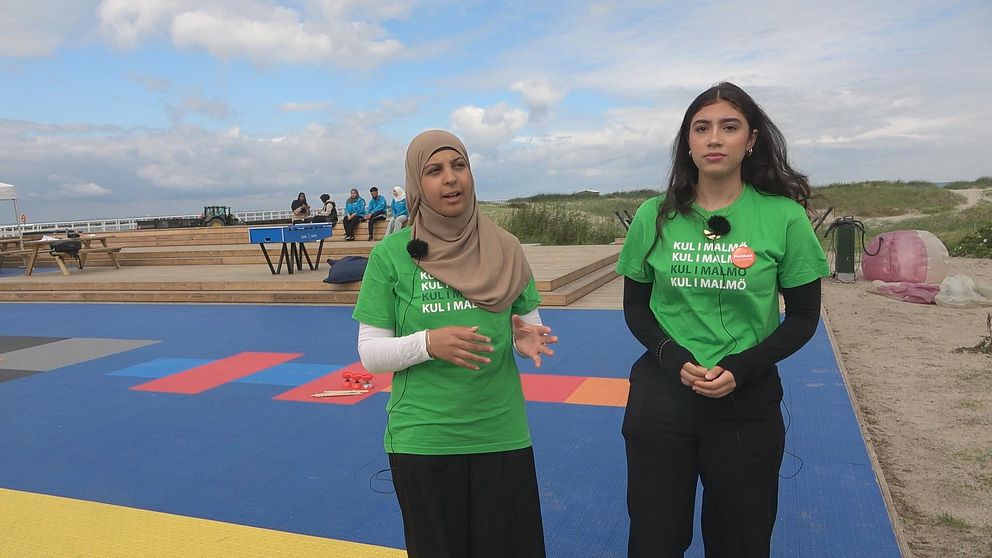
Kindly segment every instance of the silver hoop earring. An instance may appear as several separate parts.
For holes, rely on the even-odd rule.
[[[688,154],[691,158],[692,154],[692,150],[690,148],[688,151]]]
[[[749,157],[750,156],[753,154],[753,147],[748,149],[746,153]]]

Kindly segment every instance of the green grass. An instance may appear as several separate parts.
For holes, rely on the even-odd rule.
[[[945,188],[952,189],[986,188],[992,188],[992,176],[984,176],[972,181],[954,181],[944,186]]]
[[[569,194],[540,194],[525,198],[516,198],[509,200],[506,205],[518,208],[524,205],[539,204],[549,204],[571,210],[584,212],[597,217],[616,220],[614,211],[625,209],[632,214],[648,198],[659,195],[660,191],[648,189],[639,189],[640,190],[614,192],[598,195],[585,193]]]
[[[836,218],[849,214],[866,223],[866,242],[878,234],[894,230],[917,229],[930,231],[940,239],[954,256],[992,258],[992,177],[982,177],[972,181],[957,181],[944,188],[924,181],[875,181],[835,184],[814,188],[810,207],[815,209],[834,208],[821,232]],[[527,242],[582,244],[609,242],[625,233],[613,212],[623,209],[632,214],[647,199],[661,193],[650,188],[599,194],[584,192],[569,194],[544,193],[524,198],[515,198],[503,203],[480,203],[482,212]],[[965,201],[961,195],[949,190],[951,186],[955,188],[986,188],[987,200],[965,210],[956,209]],[[909,218],[888,220],[876,218],[913,215]],[[544,227],[556,227],[557,231],[542,232]]]
[[[956,210],[928,216],[914,217],[898,221],[870,222],[867,228],[867,237],[870,238],[878,234],[894,230],[925,230],[931,232],[943,242],[951,255],[984,258],[992,258],[992,207],[992,203],[987,201],[961,211]]]
[[[959,451],[954,454],[953,457],[961,461],[982,463],[986,463],[992,460],[992,448],[987,448],[983,449],[976,449]]]
[[[622,233],[618,219],[612,221],[564,206],[555,204],[525,204],[513,209],[509,216],[497,222],[520,239],[524,243],[537,243],[550,245],[610,244]]]
[[[833,184],[828,186],[814,188],[814,198],[811,205],[815,208],[833,207],[836,215],[852,215],[860,218],[887,217],[917,212],[925,214],[932,214],[950,211],[962,202],[961,196],[926,182],[886,182],[875,181],[845,184]]]
[[[983,405],[981,401],[970,399],[963,399],[958,402],[958,406],[965,409],[972,410],[976,410],[982,407]]]
[[[659,191],[642,189],[598,195],[588,193],[566,194],[540,194],[525,198],[515,198],[499,204],[481,203],[480,208],[483,213],[518,237],[523,243],[538,243],[550,245],[607,244],[626,234],[614,212],[623,209],[632,215],[647,198],[658,195]]]
[[[939,526],[948,527],[956,530],[963,531],[969,530],[971,527],[967,522],[961,519],[957,518],[950,514],[942,511],[936,518],[936,524]]]
[[[958,378],[963,382],[968,383],[973,383],[980,386],[992,386],[992,371],[982,369],[963,372],[958,374]]]

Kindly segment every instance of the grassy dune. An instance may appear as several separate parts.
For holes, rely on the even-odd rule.
[[[904,229],[920,229],[930,231],[943,241],[952,255],[992,258],[992,177],[983,177],[973,181],[959,181],[940,187],[927,181],[898,182],[877,181],[829,185],[815,188],[811,208],[818,210],[833,207],[826,224],[839,217],[851,214],[866,225],[866,240],[882,232]],[[660,192],[647,189],[594,195],[588,193],[568,194],[540,194],[526,198],[516,198],[500,204],[482,204],[483,212],[519,237],[521,241],[560,245],[608,243],[625,234],[614,212],[623,209],[633,214],[643,201]],[[983,199],[971,207],[961,209],[967,198],[952,190],[979,189],[984,191]]]

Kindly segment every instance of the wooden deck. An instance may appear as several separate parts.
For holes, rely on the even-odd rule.
[[[247,227],[226,227],[218,229],[188,229],[120,232],[110,243],[123,249],[118,255],[122,269],[115,269],[106,254],[92,253],[83,270],[72,269],[69,276],[52,273],[37,273],[30,277],[9,272],[0,279],[0,301],[231,303],[355,304],[360,283],[334,285],[323,283],[328,270],[326,259],[352,255],[367,255],[375,242],[357,241],[345,242],[342,235],[325,244],[318,269],[288,274],[272,275],[258,246],[247,243]],[[525,246],[525,252],[531,264],[543,306],[565,306],[577,308],[620,308],[622,283],[612,271],[621,247],[616,245],[594,246]],[[39,266],[56,265],[51,256],[40,261]],[[306,245],[312,258],[316,256],[317,243]]]

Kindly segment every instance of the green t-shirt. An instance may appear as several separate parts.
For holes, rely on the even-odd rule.
[[[449,326],[479,326],[478,333],[491,338],[493,350],[490,364],[481,364],[478,371],[462,368],[438,359],[425,362],[395,373],[389,402],[385,446],[387,452],[432,455],[484,453],[525,448],[531,445],[519,373],[513,354],[511,314],[527,314],[539,306],[540,298],[532,279],[510,308],[498,314],[478,308],[460,293],[420,268],[405,250],[413,229],[407,228],[386,237],[371,252],[353,317],[361,323],[393,330],[398,337],[418,331]]]
[[[790,198],[762,194],[746,183],[743,192],[730,206],[710,212],[694,204],[690,214],[679,213],[664,222],[661,237],[643,265],[644,257],[656,237],[656,218],[664,195],[646,200],[638,210],[631,224],[616,268],[616,272],[639,282],[652,284],[650,307],[660,326],[677,342],[691,352],[702,366],[710,368],[727,355],[739,353],[764,340],[779,324],[778,289],[803,285],[829,274],[828,264],[803,207]],[[713,215],[722,215],[730,222],[731,230],[719,240],[708,240],[703,233],[706,221]],[[740,268],[732,262],[734,250],[743,244],[754,252],[753,266]]]

